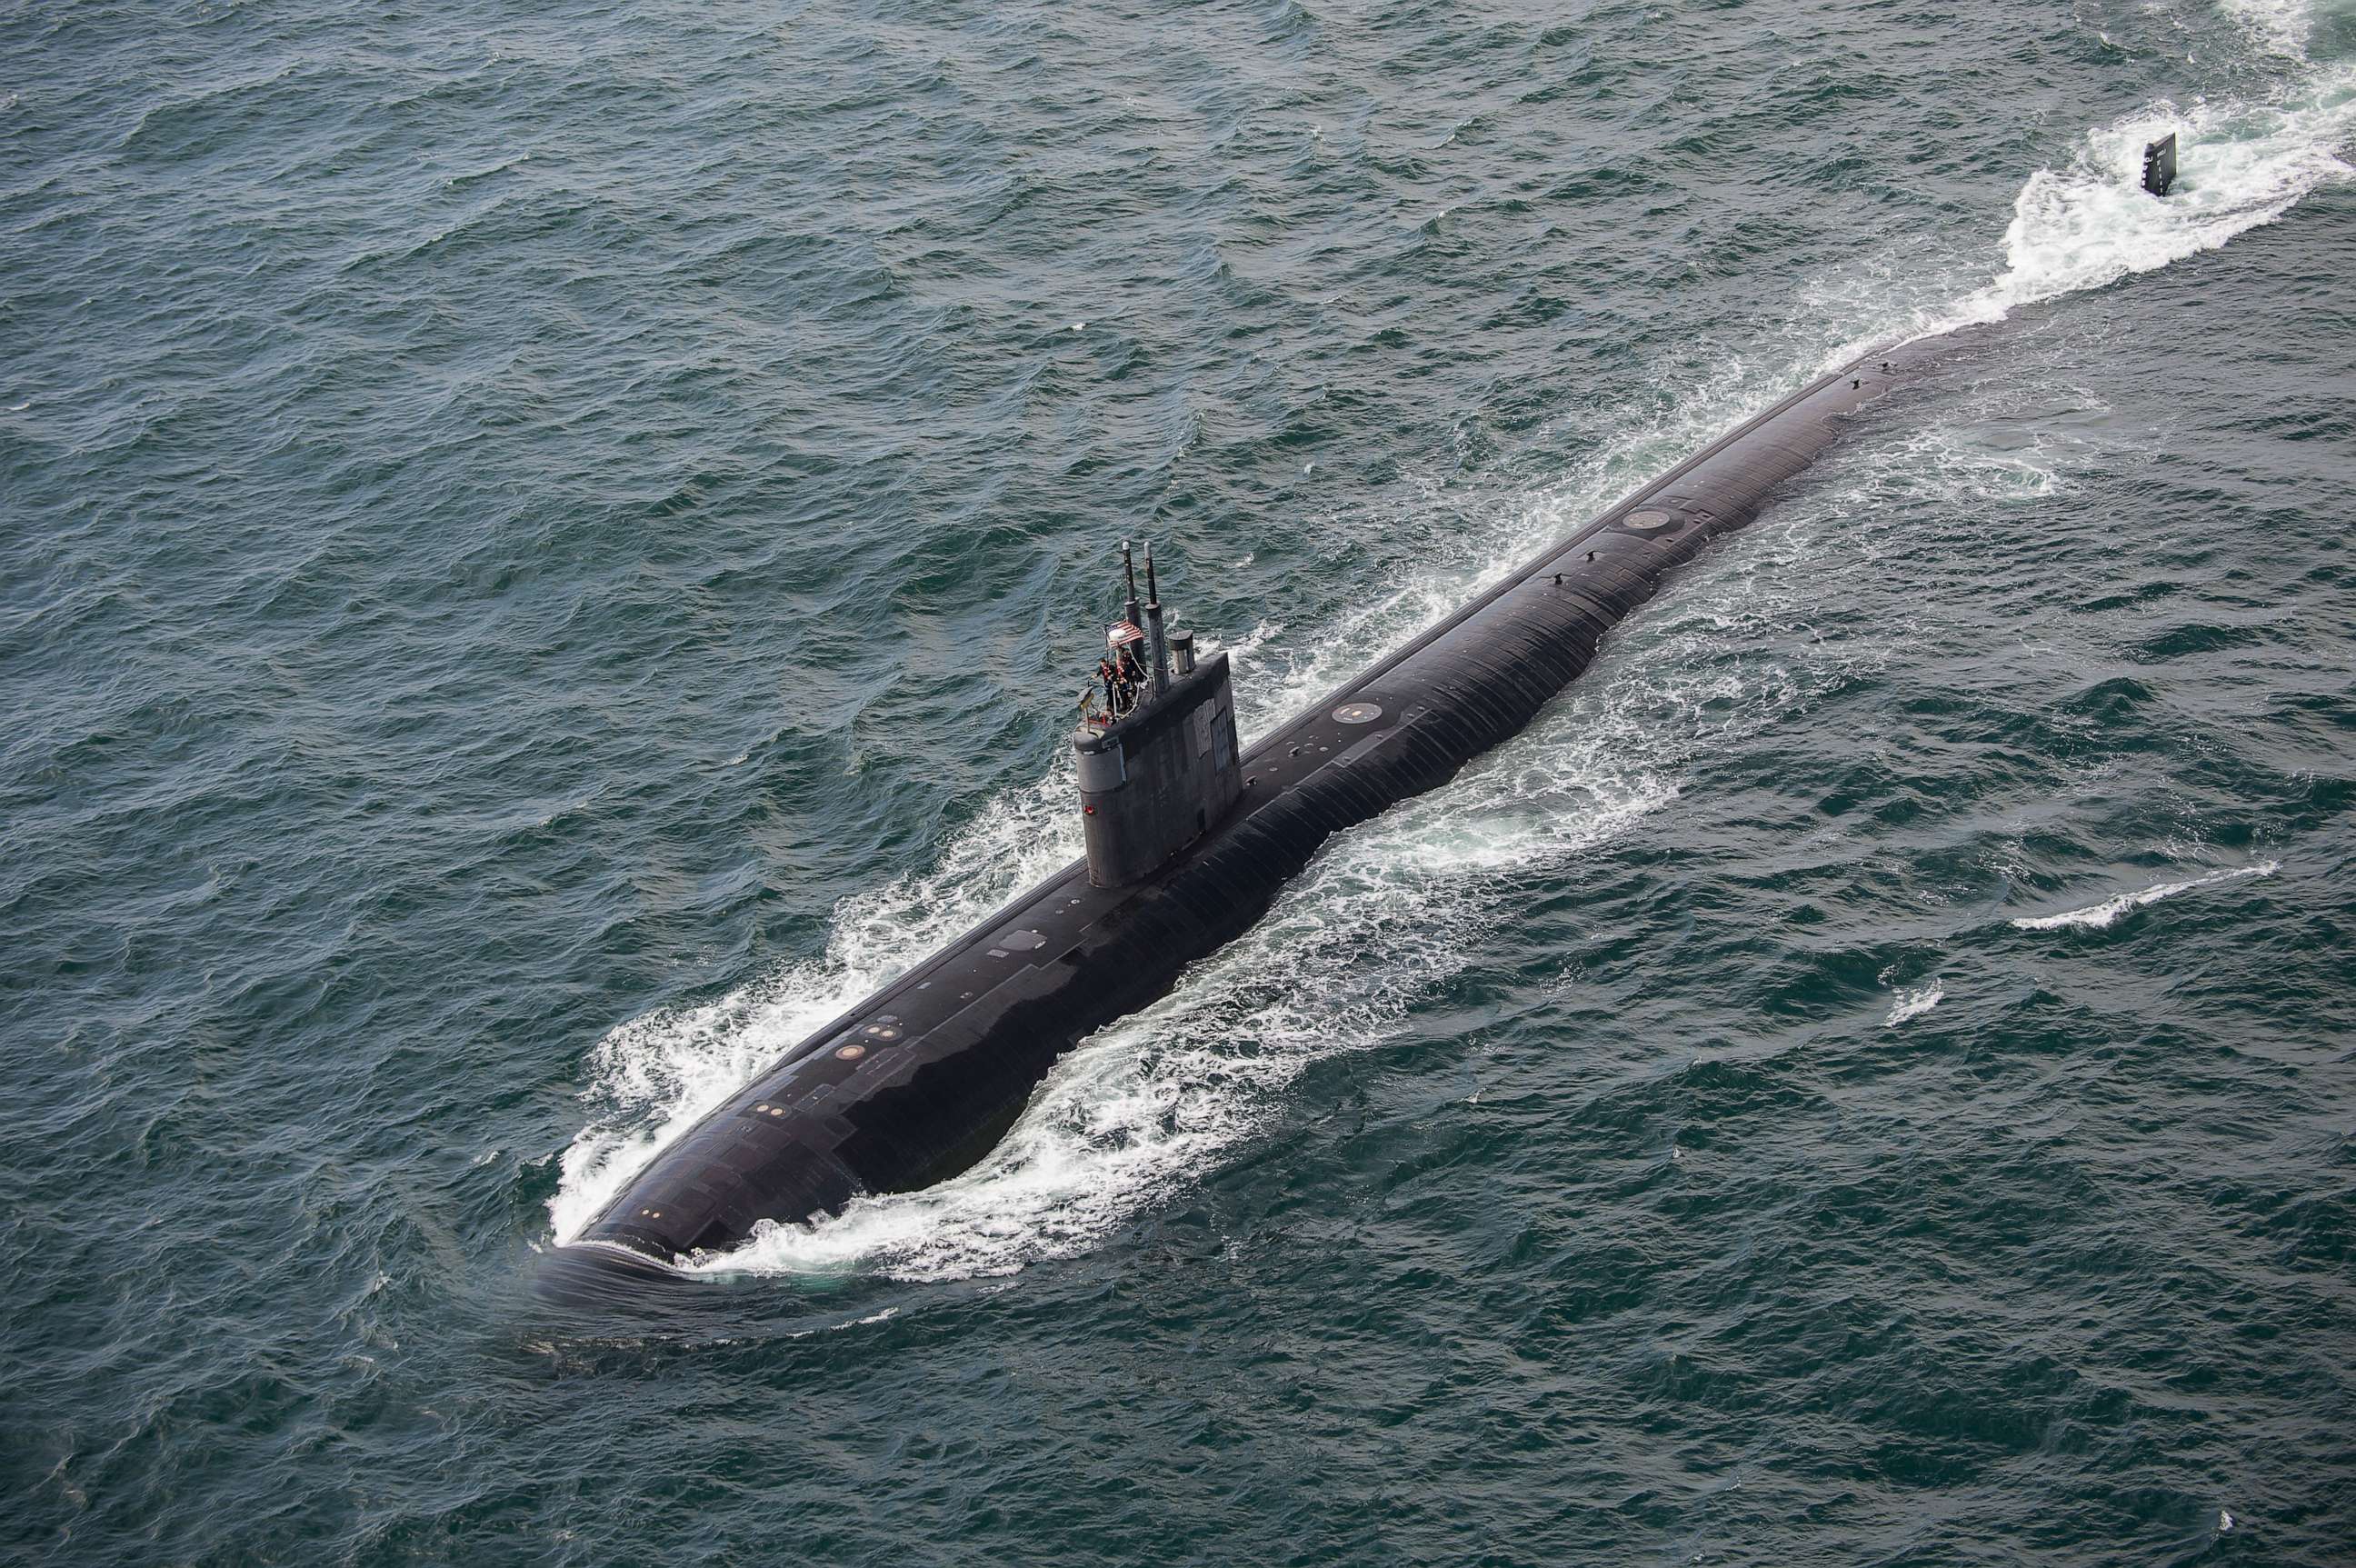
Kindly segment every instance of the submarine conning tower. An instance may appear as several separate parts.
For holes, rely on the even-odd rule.
[[[1152,875],[1226,817],[1243,790],[1227,656],[1221,651],[1197,662],[1190,633],[1166,631],[1150,543],[1145,553],[1146,597],[1141,613],[1131,547],[1122,544],[1126,596],[1123,618],[1108,630],[1107,647],[1073,741],[1090,882],[1100,888],[1126,886]]]

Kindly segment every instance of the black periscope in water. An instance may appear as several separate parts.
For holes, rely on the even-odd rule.
[[[1778,489],[1829,446],[1850,414],[1956,348],[1953,336],[1879,351],[1814,382],[1714,443],[1528,563],[1462,610],[1238,757],[1225,656],[1194,663],[1187,639],[1166,669],[1159,605],[1144,607],[1146,693],[1116,723],[1081,730],[1074,744],[1089,854],[804,1041],[659,1154],[578,1236],[542,1262],[543,1291],[588,1302],[672,1277],[671,1262],[738,1245],[764,1220],[793,1223],[840,1211],[855,1195],[916,1190],[967,1169],[998,1142],[1055,1061],[1085,1036],[1165,994],[1183,969],[1246,931],[1328,836],[1448,780],[1470,759],[1516,734],[1595,658],[1602,636],[1712,540],[1752,522]]]

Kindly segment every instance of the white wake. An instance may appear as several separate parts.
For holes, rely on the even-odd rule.
[[[1897,993],[1884,1024],[1884,1027],[1893,1027],[1928,1013],[1944,998],[1944,984],[1934,980],[1922,986]]]
[[[2356,133],[2356,68],[2339,66],[2300,69],[2284,97],[2273,101],[2223,100],[2152,105],[2089,132],[2063,166],[2033,172],[2019,193],[2002,242],[2007,266],[1997,277],[1953,305],[1920,312],[1918,336],[2004,318],[2021,306],[2096,288],[2218,248],[2242,233],[2278,220],[2313,191],[2356,176],[2340,153]],[[2140,185],[2143,148],[2172,132],[2178,138],[2179,177],[2168,199],[2153,199]],[[2267,23],[2252,30],[2276,42],[2305,36],[2304,10],[2295,32],[2285,18],[2294,7],[2249,5],[2241,9],[2267,13]]]
[[[2083,929],[2104,929],[2131,911],[2200,888],[2248,878],[2269,876],[2279,869],[2279,862],[2268,861],[2247,866],[2225,868],[2188,879],[2158,883],[2147,887],[2110,897],[2092,905],[2051,915],[2014,918],[2009,924],[2021,930]]]

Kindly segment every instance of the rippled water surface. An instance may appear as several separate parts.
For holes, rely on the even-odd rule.
[[[2356,13],[2339,0],[1195,6],[47,5],[0,8],[0,1544],[24,1563],[2346,1563],[2356,1550]],[[966,1176],[712,1258],[680,1302],[589,1316],[532,1301],[531,1263],[697,1114],[817,1023],[1076,853],[1062,737],[1108,608],[1111,545],[1150,534],[1185,620],[1237,657],[1246,731],[1262,733],[1558,534],[1858,346],[1964,323],[1994,323],[1652,603],[1527,734],[1325,850],[1258,929],[1066,1060],[1001,1149]],[[2183,184],[2164,205],[2133,188],[2143,142],[2177,131]]]

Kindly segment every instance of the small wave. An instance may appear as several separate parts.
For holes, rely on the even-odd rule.
[[[482,168],[460,173],[450,177],[444,181],[444,188],[451,190],[460,189],[516,168],[530,161],[533,155],[527,153],[520,153]]]
[[[2090,906],[2047,916],[2018,918],[2009,922],[2014,928],[2025,930],[2072,929],[2104,929],[2129,911],[2201,887],[2241,879],[2271,875],[2279,868],[2279,862],[2269,861],[2252,865],[2222,869],[2199,877],[2158,884],[2137,891],[2118,895]]]
[[[1934,980],[1927,984],[1914,989],[1898,992],[1884,1024],[1885,1027],[1895,1026],[1933,1010],[1944,997],[1944,987],[1941,982]]]
[[[891,1306],[867,1316],[840,1321],[815,1327],[787,1331],[780,1337],[787,1340],[797,1340],[815,1337],[820,1335],[838,1333],[890,1321],[900,1315],[902,1308]]]

